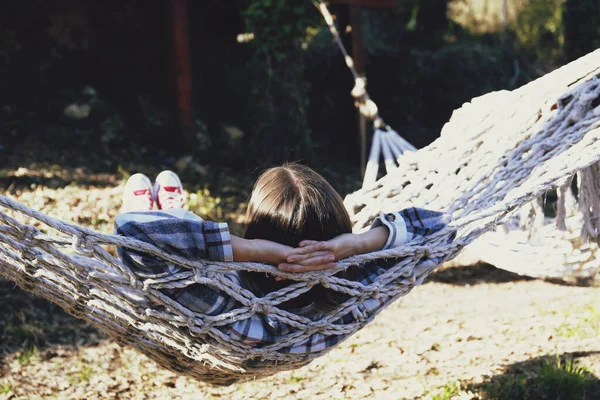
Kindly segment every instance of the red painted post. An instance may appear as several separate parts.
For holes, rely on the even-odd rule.
[[[195,135],[193,111],[192,90],[192,74],[191,70],[188,16],[188,0],[171,0],[171,21],[173,57],[174,75],[174,85],[176,102],[182,139],[182,143],[183,147],[190,150],[195,147]]]

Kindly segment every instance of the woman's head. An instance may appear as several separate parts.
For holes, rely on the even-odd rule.
[[[248,205],[246,238],[252,239],[256,238],[265,239],[296,247],[300,241],[305,239],[318,240],[328,240],[341,234],[351,232],[352,226],[347,212],[339,195],[323,177],[308,167],[297,164],[284,164],[283,166],[271,168],[262,173],[255,185]]]
[[[297,164],[284,164],[283,166],[271,168],[262,173],[255,185],[248,205],[246,239],[266,239],[294,247],[298,246],[299,242],[306,239],[315,240],[328,240],[344,233],[350,233],[352,229],[350,218],[339,195],[323,177],[308,167]],[[321,308],[328,308],[341,301],[345,298],[320,286],[316,286],[304,294],[281,305],[286,309],[299,308],[314,302]],[[242,273],[248,287],[257,294],[262,295],[288,285],[285,281],[277,281],[271,276],[254,273]]]

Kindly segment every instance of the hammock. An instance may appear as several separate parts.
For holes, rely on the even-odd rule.
[[[596,51],[517,90],[495,92],[475,99],[455,112],[438,140],[418,152],[407,152],[399,158],[400,167],[376,182],[348,196],[345,201],[358,232],[382,211],[397,210],[413,203],[452,213],[455,219],[454,225],[427,237],[426,241],[415,241],[394,249],[357,256],[341,261],[337,270],[298,274],[283,273],[268,265],[250,263],[193,262],[170,255],[146,243],[123,237],[102,234],[55,219],[33,210],[7,197],[0,198],[0,249],[0,274],[27,290],[54,302],[70,313],[99,327],[118,342],[135,347],[165,367],[213,384],[225,385],[266,376],[305,365],[328,350],[306,354],[283,354],[282,348],[303,342],[315,332],[346,337],[364,327],[375,315],[350,325],[337,325],[331,323],[351,311],[361,302],[383,293],[389,296],[389,304],[422,282],[436,267],[418,268],[418,261],[425,257],[439,258],[440,263],[456,256],[466,246],[485,233],[506,222],[524,205],[551,189],[565,186],[575,173],[591,167],[600,160],[600,85],[596,76],[600,68],[600,51]],[[211,285],[226,292],[240,303],[240,307],[224,315],[209,316],[191,312],[161,293],[159,289],[181,287],[197,283]],[[236,342],[217,328],[257,313],[265,314],[292,327],[292,332],[273,345],[257,348]],[[277,308],[278,304],[307,290],[307,285],[318,284],[351,296],[348,300],[317,321]],[[139,277],[105,249],[106,244],[149,253],[189,268],[188,272],[153,280]],[[243,270],[267,272],[298,281],[288,287],[259,298],[223,277],[223,272]],[[395,265],[370,285],[366,286],[331,276],[342,269],[370,260],[395,258]],[[578,199],[583,208],[586,236],[598,239],[598,179],[594,187],[581,187]],[[448,244],[448,237],[454,233],[457,237]]]
[[[516,215],[501,227],[487,233],[477,240],[469,249],[471,263],[474,255],[480,260],[490,263],[499,268],[523,275],[539,278],[552,278],[566,280],[594,278],[600,271],[600,257],[597,257],[598,245],[597,241],[588,241],[580,235],[580,228],[585,222],[572,193],[571,181],[561,187],[559,193],[545,193],[524,207],[520,215]],[[402,153],[417,150],[383,121],[379,114],[377,105],[371,99],[366,89],[366,78],[358,74],[352,58],[347,51],[325,3],[319,0],[315,5],[321,13],[345,60],[347,66],[353,76],[355,83],[351,93],[355,100],[355,105],[364,118],[372,120],[374,130],[371,148],[363,180],[363,188],[370,186],[376,181],[381,157],[387,174],[400,167],[399,161]],[[589,168],[578,174],[575,182],[581,182],[585,186],[593,186],[599,171]],[[549,204],[556,207],[550,214],[557,213],[556,217],[548,216],[547,197],[560,194],[559,202]],[[454,130],[454,140],[463,141],[462,132]]]

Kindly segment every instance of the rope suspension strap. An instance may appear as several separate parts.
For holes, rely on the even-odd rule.
[[[314,3],[323,16],[328,26],[331,33],[344,57],[345,63],[352,74],[354,79],[354,86],[350,94],[356,99],[355,105],[361,114],[367,118],[373,121],[375,128],[389,128],[381,118],[378,113],[378,108],[376,104],[370,97],[366,89],[366,78],[358,73],[355,67],[354,60],[348,53],[343,43],[339,33],[333,21],[333,18],[326,5],[322,0]]]
[[[363,180],[363,188],[364,188],[376,182],[379,169],[379,157],[383,155],[385,170],[387,175],[394,171],[399,167],[398,160],[403,153],[407,151],[414,151],[417,149],[403,138],[394,130],[388,127],[387,130],[376,128],[374,131],[372,144]]]
[[[378,108],[376,104],[370,97],[366,89],[367,83],[366,77],[361,75],[357,72],[353,58],[349,55],[343,43],[338,30],[333,22],[333,18],[326,5],[322,0],[314,3],[324,18],[328,26],[331,33],[344,57],[346,65],[352,74],[354,79],[354,86],[350,93],[355,100],[355,106],[364,117],[373,121],[374,133],[371,149],[367,163],[363,180],[363,188],[369,186],[377,180],[377,176],[379,169],[379,159],[382,153],[387,174],[393,171],[399,166],[397,161],[401,154],[407,151],[416,151],[415,147],[403,138],[394,130],[390,126],[386,124],[380,116]]]

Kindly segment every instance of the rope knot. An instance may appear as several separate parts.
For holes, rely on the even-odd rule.
[[[269,301],[265,301],[264,299],[257,299],[252,302],[250,309],[251,313],[255,314],[259,313],[264,314],[270,314],[272,310],[272,307]]]
[[[364,117],[372,120],[373,119],[377,118],[378,114],[378,108],[376,104],[369,98],[364,99],[358,99],[355,104],[359,111]]]
[[[192,279],[194,283],[203,284],[212,283],[212,280],[210,276],[206,276],[208,275],[206,271],[199,269],[195,269],[194,272]]]
[[[325,323],[325,322],[321,320],[322,321],[316,321],[313,325],[315,333],[316,332],[323,333],[321,334],[326,334],[329,328],[330,328],[329,323]]]
[[[211,325],[205,323],[201,318],[195,317],[190,317],[187,321],[187,325],[190,332],[194,337],[203,336],[211,329]]]
[[[23,242],[33,242],[35,239],[36,232],[35,231],[31,229],[26,229],[25,226],[23,230],[19,229],[19,239]]]
[[[351,95],[355,98],[360,98],[366,95],[366,78],[364,77],[357,77],[355,80],[354,86],[352,90],[351,91]]]
[[[79,253],[88,254],[92,254],[93,252],[94,241],[90,239],[87,235],[81,233],[81,234],[73,236],[71,246],[73,250]]]
[[[26,249],[28,250],[21,250],[20,255],[22,259],[28,261],[32,264],[35,264],[37,261],[37,256],[32,250]]]

